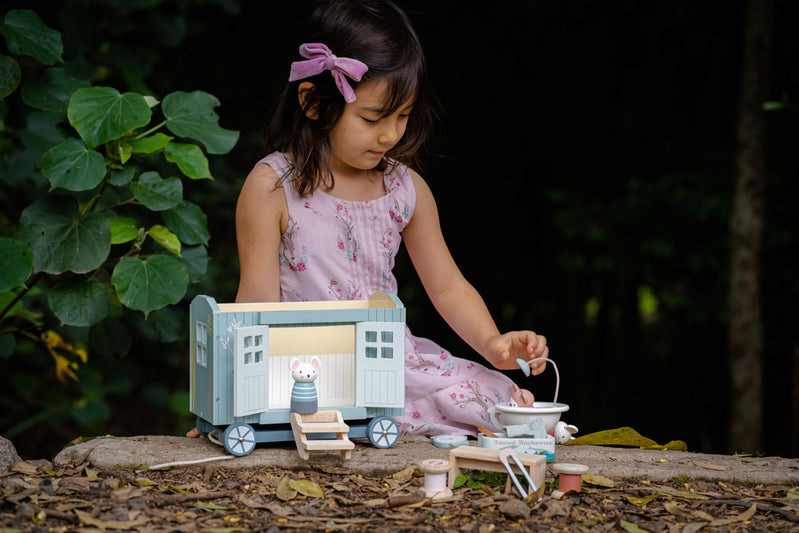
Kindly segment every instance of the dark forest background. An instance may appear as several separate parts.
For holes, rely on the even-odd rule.
[[[685,440],[690,450],[710,452],[757,452],[795,456],[799,451],[799,338],[796,309],[799,292],[796,276],[799,120],[790,103],[799,97],[799,39],[795,30],[799,5],[789,0],[776,0],[769,99],[790,104],[767,113],[767,166],[761,272],[764,350],[763,449],[735,450],[729,439],[731,392],[728,360],[729,222],[734,182],[745,2],[723,0],[518,2],[401,1],[426,46],[433,82],[442,109],[420,170],[437,196],[445,238],[465,275],[482,293],[502,330],[528,328],[546,335],[561,376],[559,400],[571,406],[562,419],[579,427],[578,435],[628,425],[656,441]],[[101,84],[163,95],[176,90],[205,90],[220,99],[220,125],[242,132],[233,152],[211,160],[216,181],[191,183],[185,193],[209,215],[211,261],[205,278],[191,287],[182,305],[155,312],[132,331],[129,345],[113,357],[90,359],[75,382],[63,386],[47,373],[47,359],[23,351],[0,363],[0,433],[13,441],[22,457],[50,456],[78,435],[182,434],[194,423],[186,410],[188,381],[187,304],[195,294],[211,294],[218,302],[232,301],[238,285],[233,210],[242,181],[262,152],[260,133],[296,55],[309,2],[212,1],[134,2],[84,0],[26,6],[64,34],[65,47],[93,51],[94,60],[108,67]],[[466,357],[475,357],[438,317],[423,292],[406,257],[401,256],[396,270],[411,329]],[[511,372],[517,382],[545,400],[554,393],[554,372],[534,378]],[[30,394],[36,387],[52,389],[46,399]]]

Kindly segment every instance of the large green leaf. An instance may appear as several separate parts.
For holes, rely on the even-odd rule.
[[[167,161],[175,163],[186,176],[192,179],[213,179],[210,173],[208,162],[200,147],[196,145],[170,142],[165,148],[164,154]]]
[[[9,50],[14,54],[30,56],[47,65],[51,65],[62,61],[63,47],[60,32],[53,30],[47,26],[35,12],[28,10],[10,10],[4,20],[4,24],[0,24],[0,32],[4,35]]]
[[[13,58],[4,55],[0,55],[0,99],[4,98],[12,94],[21,81],[21,71],[19,65]]]
[[[185,200],[183,203],[176,207],[167,211],[162,212],[162,216],[167,224],[168,228],[177,235],[182,243],[190,245],[196,245],[200,244],[207,245],[210,235],[207,226],[207,217],[200,207]]]
[[[69,103],[67,115],[70,123],[78,132],[87,145],[92,148],[121,137],[134,129],[147,125],[150,121],[152,112],[144,96],[131,92],[120,94],[116,89],[108,87],[80,88],[74,92]]]
[[[23,180],[30,180],[27,185],[42,182],[44,178],[41,173],[41,166],[43,155],[47,150],[66,139],[57,126],[62,122],[54,112],[32,111],[27,114],[26,119],[27,126],[18,132],[19,138],[22,142],[23,149],[19,151],[11,150],[6,151],[9,161],[0,174],[0,181],[14,187],[20,186]]]
[[[117,264],[112,275],[112,283],[115,287],[120,300],[126,307],[144,312],[145,316],[150,312],[170,304],[178,303],[185,294],[189,280],[188,274],[178,258],[161,254],[157,254],[146,259],[129,257],[124,259]]]
[[[212,154],[223,154],[229,152],[235,145],[239,136],[239,132],[222,128],[218,125],[219,117],[212,109],[220,105],[219,100],[211,94],[201,91],[196,91],[189,93],[178,91],[166,96],[162,103],[162,110],[167,120],[167,128],[176,135],[198,140],[204,144],[208,152]]]
[[[91,326],[103,320],[108,315],[109,300],[105,285],[97,279],[82,279],[76,278],[59,283],[47,292],[47,298],[50,308],[63,325],[69,325],[81,327]]]
[[[206,273],[209,260],[206,247],[199,244],[199,246],[184,246],[181,250],[181,260],[189,275],[191,282],[198,282]]]
[[[183,185],[180,179],[176,177],[171,177],[166,179],[162,179],[157,172],[144,172],[138,180],[130,184],[130,188],[136,199],[148,208],[154,211],[161,211],[173,208],[181,203],[183,199]]]
[[[59,187],[73,191],[91,190],[101,183],[106,174],[107,168],[103,156],[95,150],[89,149],[80,140],[72,138],[65,141],[53,147],[44,154],[42,162],[42,172],[49,180],[53,187]]]
[[[0,291],[5,291],[20,286],[29,278],[32,273],[33,261],[33,254],[29,246],[24,243],[10,238],[0,237]]]
[[[21,95],[24,102],[30,106],[45,111],[53,111],[62,117],[66,117],[70,97],[77,89],[91,87],[89,82],[68,76],[63,68],[50,68],[44,71],[44,79],[34,79],[26,82],[23,87]]]
[[[83,273],[95,270],[108,258],[111,245],[111,234],[109,224],[105,217],[96,213],[89,213],[81,216],[77,200],[71,196],[49,195],[36,201],[24,210],[20,218],[20,240],[28,244],[33,252],[34,257],[33,268],[34,272],[41,271],[52,274],[59,274],[65,271]]]

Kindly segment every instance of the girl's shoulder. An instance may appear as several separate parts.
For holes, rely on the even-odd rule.
[[[260,212],[266,207],[276,208],[278,212],[282,211],[286,201],[284,188],[282,186],[282,175],[280,165],[274,164],[276,160],[269,155],[256,163],[246,178],[240,192],[237,204],[237,211],[251,211],[255,214]]]
[[[276,151],[264,157],[257,162],[253,170],[264,170],[263,167],[269,168],[280,179],[287,178],[291,168],[291,164],[287,156],[281,152]]]

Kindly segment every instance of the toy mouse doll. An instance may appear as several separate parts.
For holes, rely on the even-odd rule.
[[[317,412],[318,408],[318,399],[316,386],[314,382],[316,378],[321,363],[318,357],[313,356],[309,362],[304,363],[296,357],[292,359],[290,366],[294,382],[291,393],[291,402],[290,411],[302,414],[311,414]]]

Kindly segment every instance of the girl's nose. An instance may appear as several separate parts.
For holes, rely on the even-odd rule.
[[[386,120],[384,126],[381,130],[379,138],[379,142],[382,144],[391,145],[395,144],[399,139],[403,132],[398,121],[396,120]]]

